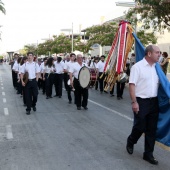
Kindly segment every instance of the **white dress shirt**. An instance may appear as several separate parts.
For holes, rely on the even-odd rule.
[[[12,68],[13,71],[18,72],[19,70],[19,65],[17,61],[16,60]]]
[[[59,64],[56,60],[54,63],[56,72],[58,74],[63,74],[64,72],[64,66],[65,64],[62,60]]]
[[[40,73],[40,68],[38,64],[39,63],[33,62],[27,62],[24,64],[23,65],[21,72],[21,73],[25,74],[23,73],[28,72],[29,78],[29,79],[33,79],[36,78],[36,73]]]
[[[44,62],[42,62],[40,66],[40,73],[43,73],[44,71]]]
[[[79,72],[82,67],[86,66],[87,68],[87,64],[83,63],[82,64],[81,66],[78,62],[75,62],[70,68],[69,72],[72,73],[75,78],[78,79]]]
[[[91,62],[90,67],[91,68],[97,68],[97,63],[93,62]]]
[[[129,83],[131,83],[135,85],[135,91],[136,97],[145,98],[147,98],[156,97],[157,95],[159,83],[158,75],[157,75],[154,63],[152,66],[147,62],[145,58],[144,59],[138,62],[134,65],[132,66],[130,74]]]
[[[50,73],[54,72],[54,67],[53,66],[49,67],[50,66],[45,66],[44,68],[44,72],[49,74]]]
[[[104,70],[105,65],[105,61],[103,62],[100,60],[97,64],[97,68],[99,72],[103,72]]]
[[[66,70],[68,71],[66,72],[70,72],[70,68],[72,67],[75,62],[73,61],[68,61],[70,62],[66,62],[64,68]]]

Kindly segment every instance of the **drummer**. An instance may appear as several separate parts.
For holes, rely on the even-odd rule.
[[[99,62],[99,58],[98,57],[94,57],[94,58],[90,65],[90,68],[95,69],[96,74],[98,74],[97,63]],[[98,90],[98,80],[96,80],[95,85],[95,90]],[[98,78],[98,75],[97,76]]]
[[[78,54],[77,57],[77,62],[74,63],[76,64],[73,64],[69,71],[70,73],[70,82],[71,86],[75,89],[75,101],[77,106],[77,110],[81,110],[81,105],[85,110],[89,109],[87,108],[88,98],[88,89],[86,88],[82,88],[80,85],[78,78],[79,72],[82,67],[85,66],[87,67],[87,64],[83,63],[83,58],[81,54]],[[74,77],[74,82],[73,79],[73,75]]]

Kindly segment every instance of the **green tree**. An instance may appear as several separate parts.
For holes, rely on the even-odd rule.
[[[25,48],[20,50],[22,51],[23,49],[24,53],[30,52],[34,52],[32,53],[37,54],[37,46],[33,44],[28,44],[23,47]]]
[[[52,47],[53,41],[51,38],[50,40],[46,40],[44,43],[38,44],[38,46],[37,51],[38,55],[50,55],[48,54],[52,52]]]
[[[6,11],[4,7],[4,3],[0,0],[0,11],[4,14],[6,14]]]
[[[137,20],[135,16],[134,18],[134,14],[140,14],[141,18],[140,21],[144,22],[143,23],[143,27],[144,29],[148,29],[152,28],[152,29],[157,31],[161,31],[167,28],[168,29],[170,30],[170,2],[169,2],[166,0],[136,0],[136,4],[137,4],[135,8],[131,8],[128,12],[126,16],[129,21],[133,23],[134,21],[136,24]]]
[[[94,44],[98,43],[99,44],[102,46],[110,46],[112,43],[114,38],[114,34],[115,35],[118,28],[118,24],[114,22],[109,22],[111,23],[107,23],[100,25],[93,26],[86,29],[86,35],[90,37],[89,38],[87,45],[88,46],[90,47],[91,46]]]

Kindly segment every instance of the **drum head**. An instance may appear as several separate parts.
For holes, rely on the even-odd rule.
[[[84,66],[84,67],[81,68],[79,72],[79,77],[78,75],[79,82],[81,87],[84,88],[88,87],[90,80],[90,72],[88,68]]]

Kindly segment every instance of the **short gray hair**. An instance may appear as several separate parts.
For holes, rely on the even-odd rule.
[[[153,52],[154,50],[153,45],[150,45],[146,47],[145,52],[145,57],[148,53],[149,52]]]

